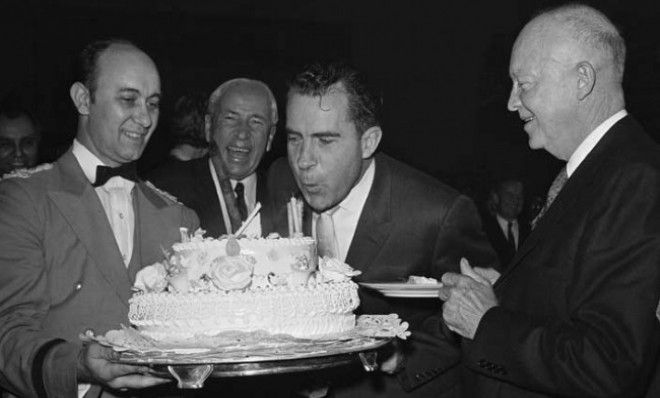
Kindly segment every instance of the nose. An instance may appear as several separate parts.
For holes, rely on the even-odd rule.
[[[518,89],[513,84],[509,97],[507,106],[508,110],[513,112],[518,110],[521,104]]]
[[[249,120],[243,120],[239,125],[237,130],[237,134],[239,139],[247,139],[250,135],[250,133],[251,129],[249,124]]]
[[[299,169],[304,170],[309,169],[316,165],[317,161],[316,151],[313,145],[312,140],[303,140],[302,145],[298,149],[296,155],[296,163]]]
[[[150,127],[153,123],[153,119],[151,114],[146,103],[142,103],[136,107],[134,116],[134,120],[142,127],[146,129]]]

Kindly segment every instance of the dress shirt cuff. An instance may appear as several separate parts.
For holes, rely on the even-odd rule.
[[[37,393],[40,398],[65,396],[69,397],[73,397],[77,396],[78,390],[76,376],[79,346],[60,339],[51,341],[42,347],[38,352],[33,363],[33,380]]]

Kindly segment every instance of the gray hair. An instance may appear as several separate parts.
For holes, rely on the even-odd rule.
[[[210,96],[208,101],[207,112],[208,114],[213,115],[219,102],[223,95],[225,93],[232,87],[239,84],[255,84],[263,87],[266,91],[270,103],[271,113],[271,124],[276,125],[278,121],[278,113],[277,104],[274,95],[268,86],[264,82],[257,80],[245,78],[234,78],[223,83],[214,90]]]
[[[576,3],[571,3],[539,12],[538,16],[549,16],[567,25],[572,32],[574,38],[579,42],[605,53],[611,57],[617,79],[621,81],[623,77],[625,65],[626,49],[625,42],[619,30],[606,15],[596,9],[584,4]]]

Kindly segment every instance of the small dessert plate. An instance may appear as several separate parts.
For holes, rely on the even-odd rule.
[[[388,297],[405,298],[438,298],[439,289],[442,287],[442,283],[424,284],[417,284],[398,282],[368,283],[363,282],[358,283],[367,288],[379,291],[383,295]]]

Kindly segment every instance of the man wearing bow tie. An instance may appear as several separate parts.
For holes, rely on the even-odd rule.
[[[80,75],[69,91],[79,117],[77,135],[71,149],[52,165],[44,165],[18,178],[5,179],[0,185],[0,356],[0,386],[18,396],[113,396],[113,390],[148,387],[167,381],[148,375],[145,368],[114,363],[112,351],[97,344],[80,345],[79,334],[89,329],[102,334],[127,322],[128,302],[136,273],[143,266],[162,260],[162,247],[168,247],[180,238],[180,226],[194,230],[199,223],[194,213],[136,178],[134,163],[140,156],[156,126],[159,114],[160,80],[156,67],[149,56],[129,42],[113,40],[92,43],[83,50],[80,59]]]

